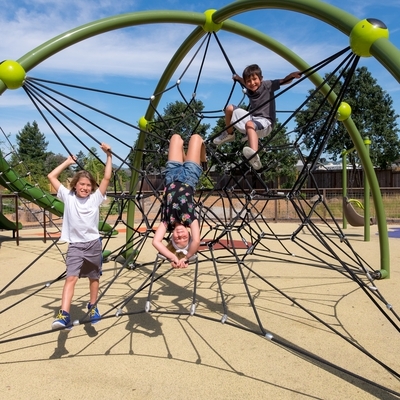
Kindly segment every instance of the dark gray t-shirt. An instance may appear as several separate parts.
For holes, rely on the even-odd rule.
[[[276,108],[274,96],[274,92],[280,88],[280,80],[262,80],[260,87],[256,91],[252,91],[247,88],[247,95],[249,99],[250,105],[250,111],[253,117],[262,117],[270,119],[272,123],[272,127],[275,123],[276,119]],[[256,110],[253,112],[251,111]]]

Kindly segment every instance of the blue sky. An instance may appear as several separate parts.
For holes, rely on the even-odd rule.
[[[176,50],[194,28],[190,25],[170,24],[155,24],[117,30],[87,40],[58,53],[29,72],[29,76],[36,77],[150,98],[165,67]],[[84,24],[103,18],[123,13],[150,10],[173,10],[190,11],[202,13],[209,9],[219,9],[232,1],[136,0],[102,0],[71,0],[67,2],[56,0],[0,0],[2,12],[0,16],[0,60],[17,59],[53,37]],[[244,13],[232,19],[257,29],[282,43],[312,65],[349,45],[348,37],[329,25],[306,15],[282,10],[265,9]],[[257,44],[224,32],[219,32],[219,38],[235,70],[240,73],[247,64],[258,63],[267,79],[282,78],[296,69],[285,60]],[[36,121],[49,142],[49,150],[66,155],[65,150],[40,116],[22,89],[6,91],[0,98],[0,126],[7,134],[11,132],[11,141],[15,144],[15,135],[28,122]],[[222,110],[232,84],[231,73],[214,41],[210,47],[202,75],[195,96],[204,103],[206,110]],[[388,0],[384,2],[351,0],[345,1],[325,1],[359,18],[378,18],[388,26],[390,35],[389,40],[400,49],[400,27],[398,23],[400,4],[398,0]],[[148,101],[126,101],[108,96],[91,95],[84,93],[81,100],[135,124],[147,109]],[[393,98],[395,111],[400,114],[400,85],[373,57],[361,59],[359,66],[366,66],[382,88]],[[277,110],[294,110],[305,98],[312,84],[306,81],[277,100]],[[107,130],[120,138],[123,143],[133,144],[137,131],[108,120],[93,116]],[[196,59],[183,77],[181,87],[190,98],[197,76],[200,61]],[[129,148],[115,140],[87,127],[101,141],[109,142],[115,151],[123,158],[127,153]],[[74,153],[85,149],[62,128],[57,130],[61,138]],[[160,107],[181,98],[175,89],[164,94]],[[189,61],[185,60],[178,69],[171,84],[182,74]],[[98,145],[89,138],[83,138],[89,147]],[[91,113],[78,106],[79,111],[91,118]],[[286,120],[287,114],[278,114],[280,121]],[[242,93],[238,93],[233,97],[239,101]]]

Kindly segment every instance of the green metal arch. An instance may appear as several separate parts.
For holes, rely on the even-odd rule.
[[[123,14],[95,21],[81,26],[64,33],[48,41],[29,52],[17,60],[27,72],[48,58],[64,49],[89,38],[106,32],[131,26],[155,23],[178,23],[189,24],[197,26],[191,34],[183,43],[172,58],[158,83],[155,93],[161,92],[166,86],[169,80],[186,54],[206,32],[202,27],[207,23],[205,14],[189,12],[158,10]],[[245,25],[229,20],[231,16],[253,10],[270,8],[298,12],[318,19],[334,27],[346,35],[350,35],[351,31],[359,20],[350,14],[338,8],[318,0],[238,0],[212,13],[212,21],[217,24],[222,24],[222,29],[240,35],[263,45],[280,55],[297,68],[301,70],[309,68],[307,63],[284,46],[266,35]],[[380,233],[381,267],[384,277],[389,277],[389,251],[386,218],[378,182],[368,155],[365,150],[362,138],[350,117],[344,124],[352,139],[355,147],[360,156],[367,178],[370,183],[372,195],[376,206],[378,227]],[[400,50],[391,44],[388,39],[379,39],[372,46],[370,52],[400,83]],[[311,79],[314,84],[322,83],[322,78],[314,73]],[[135,188],[138,176],[133,174],[130,187]],[[128,221],[134,217],[134,207],[128,210]],[[141,131],[138,144],[143,146],[145,134]],[[145,118],[149,120],[153,117],[150,107],[146,113]],[[5,85],[0,80],[0,94],[6,90]],[[329,98],[330,103],[334,101],[335,95],[331,94]],[[138,157],[134,164],[140,165],[141,161]],[[329,89],[327,84],[323,89],[327,94]],[[132,232],[126,232],[128,237]]]

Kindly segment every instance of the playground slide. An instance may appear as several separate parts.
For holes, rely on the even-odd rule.
[[[8,219],[0,212],[0,229],[8,230],[12,230],[13,231],[17,230],[17,224],[12,221],[11,221]],[[21,223],[18,223],[18,229],[22,229],[22,227]]]
[[[64,209],[64,203],[56,197],[45,191],[27,182],[24,178],[20,178],[17,174],[9,165],[0,152],[0,185],[1,185],[7,188],[12,192],[16,193],[27,200],[33,202],[48,211],[58,216],[62,216]],[[110,225],[100,220],[99,225],[99,230],[103,232],[109,232],[113,229]]]

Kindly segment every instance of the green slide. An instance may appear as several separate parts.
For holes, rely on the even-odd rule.
[[[13,230],[13,231],[17,230],[17,224],[12,221],[11,221],[7,218],[0,212],[0,229],[9,230]],[[22,229],[22,227],[21,223],[18,223],[18,229]]]

